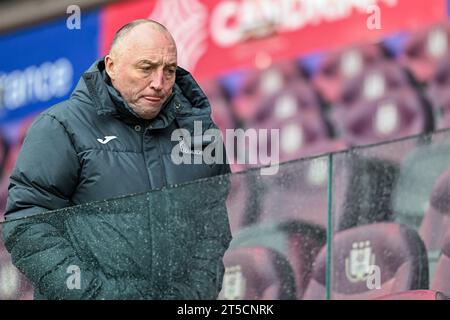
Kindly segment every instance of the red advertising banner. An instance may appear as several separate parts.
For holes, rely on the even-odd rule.
[[[298,56],[305,53],[326,49],[331,49],[359,42],[375,41],[386,34],[407,29],[413,29],[440,21],[447,16],[447,0],[419,0],[133,0],[110,5],[103,10],[101,18],[101,46],[102,54],[106,54],[116,30],[129,21],[140,18],[150,18],[158,21],[166,26],[174,36],[179,50],[179,65],[189,70],[198,78],[208,78],[236,68],[265,66],[271,61]]]

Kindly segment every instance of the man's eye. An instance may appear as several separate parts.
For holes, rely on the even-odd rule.
[[[175,74],[176,70],[177,69],[167,69],[166,72],[171,75]]]

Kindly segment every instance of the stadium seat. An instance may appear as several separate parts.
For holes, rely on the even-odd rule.
[[[235,174],[230,176],[230,190],[226,202],[229,221],[232,234],[236,234],[239,230],[252,222],[251,217],[255,215],[253,211],[258,210],[257,205],[258,200],[257,189],[253,188],[252,184],[254,177],[250,172],[246,174]]]
[[[303,155],[303,149],[309,146],[330,140],[332,136],[332,132],[331,127],[324,117],[317,97],[312,88],[304,83],[297,83],[289,86],[270,97],[260,104],[254,118],[247,123],[247,128],[258,129],[275,129],[279,130],[279,161],[282,162],[296,159]],[[272,147],[271,141],[268,141],[268,146]]]
[[[439,61],[435,70],[430,80],[429,85],[427,89],[427,96],[430,101],[432,105],[435,116],[436,125],[437,129],[448,128],[450,125],[450,55],[447,55]]]
[[[225,271],[222,288],[219,299],[224,300],[288,300],[295,299],[295,287],[292,269],[285,257],[279,253],[268,248],[260,247],[244,247],[229,249],[225,254],[224,259]]]
[[[370,101],[375,100],[384,96],[389,92],[396,91],[405,88],[411,88],[411,80],[405,70],[393,61],[381,61],[365,69],[356,76],[345,83],[338,101],[335,108],[341,109],[347,111],[353,109],[356,103],[363,101]]]
[[[449,298],[442,293],[442,292],[430,290],[409,290],[407,291],[401,292],[387,295],[380,297],[374,300],[448,300]]]
[[[407,89],[390,93],[378,99],[368,102],[363,101],[357,104],[344,120],[343,126],[343,139],[351,146],[371,144],[383,141],[429,132],[433,129],[433,121],[430,106],[414,91]]]
[[[282,90],[286,84],[302,81],[304,77],[303,72],[295,60],[287,60],[272,65],[262,70],[249,71],[240,84],[232,98],[232,106],[234,114],[238,120],[244,123],[254,118],[258,105],[268,97]]]
[[[405,157],[400,166],[400,172],[393,191],[392,196],[393,208],[396,213],[396,222],[405,223],[418,229],[424,217],[424,212],[429,208],[429,202],[435,182],[450,166],[450,145],[448,141],[439,142],[435,141],[430,144],[417,144]],[[442,134],[442,138],[448,140],[448,134]]]
[[[393,219],[393,212],[391,202],[391,194],[398,175],[398,166],[393,162],[368,157],[354,153],[343,153],[334,155],[333,162],[333,191],[332,195],[333,223],[336,230],[342,230],[363,223],[372,223]],[[258,206],[260,212],[258,221],[263,222],[273,220],[279,221],[290,220],[296,220],[326,228],[328,215],[329,158],[325,156],[298,162],[284,164],[277,175],[260,180],[258,192],[259,198]]]
[[[389,294],[409,290],[428,289],[428,264],[425,247],[418,234],[412,229],[403,225],[392,223],[379,223],[356,227],[339,232],[333,236],[331,251],[332,255],[332,266],[330,283],[331,287],[331,299],[353,299],[370,300]],[[313,277],[309,284],[303,299],[322,299],[326,291],[326,275],[327,249],[325,246],[319,254],[314,265]]]
[[[326,228],[328,214],[327,201],[328,179],[328,157],[321,157],[316,159],[311,159],[301,162],[296,162],[291,165],[286,163],[279,171],[277,175],[267,177],[259,183],[264,185],[260,193],[260,201],[259,205],[260,209],[258,222],[276,221],[280,222],[294,220]]]
[[[445,234],[450,230],[450,169],[447,169],[436,181],[433,187],[429,201],[429,206],[425,213],[420,229],[420,234],[428,250],[441,250],[443,243]]]
[[[281,254],[289,263],[292,269],[293,278],[292,283],[294,291],[294,295],[296,299],[301,299],[311,276],[313,263],[317,254],[325,243],[326,233],[324,228],[293,219],[280,221],[274,220],[257,223],[240,230],[240,232],[234,236],[232,248],[253,247],[259,247],[268,248]]]
[[[367,44],[369,45],[355,46],[342,51],[331,53],[322,61],[317,71],[313,76],[313,82],[325,99],[329,102],[333,103],[337,101],[342,91],[342,86],[345,81],[354,77],[369,66],[378,62],[385,58],[385,54],[383,50],[379,45],[373,44]]]
[[[297,81],[286,85],[280,90],[269,96],[257,106],[258,109],[251,123],[255,123],[268,118],[281,120],[289,118],[298,114],[301,114],[306,116],[311,115],[322,116],[322,108],[321,103],[317,94],[311,86],[307,82],[301,81]]]
[[[436,65],[440,59],[449,53],[449,49],[450,25],[447,23],[443,23],[412,34],[406,41],[402,55],[400,56],[400,60],[403,65],[410,69],[417,80],[421,82],[426,82],[430,80],[436,67]]]
[[[290,220],[280,224],[279,228],[287,234],[287,248],[286,255],[293,269],[296,287],[296,296],[298,300],[302,299],[308,284],[312,276],[313,266],[315,260],[326,240],[325,233],[326,229],[316,225],[304,223],[300,221]]]
[[[439,291],[450,297],[450,232],[448,232],[443,243],[440,256],[437,265],[431,284],[430,288],[433,290]]]

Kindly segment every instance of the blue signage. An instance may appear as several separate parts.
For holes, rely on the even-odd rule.
[[[87,13],[81,12],[79,29],[70,29],[66,23],[69,15],[62,19],[5,35],[0,37],[0,126],[8,122],[21,119],[27,115],[47,108],[69,97],[83,72],[87,70],[99,55],[99,11],[91,11]]]

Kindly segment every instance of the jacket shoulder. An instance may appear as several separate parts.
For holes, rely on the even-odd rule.
[[[40,117],[48,116],[53,118],[61,122],[65,122],[80,116],[82,114],[84,115],[89,114],[93,115],[96,114],[95,108],[91,105],[87,103],[83,102],[70,98],[54,105],[45,110],[41,112]]]

